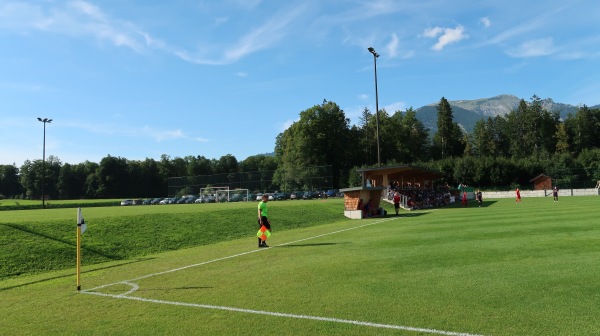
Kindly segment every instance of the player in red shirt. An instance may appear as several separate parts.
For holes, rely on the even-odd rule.
[[[399,209],[400,197],[397,191],[396,193],[395,191],[394,195],[393,200],[396,216],[400,215],[399,214]]]

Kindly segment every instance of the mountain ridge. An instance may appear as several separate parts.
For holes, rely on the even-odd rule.
[[[448,101],[452,108],[454,119],[464,130],[471,131],[478,120],[490,117],[502,116],[506,115],[517,108],[522,98],[509,94],[502,94],[493,97],[470,100],[460,100]],[[417,119],[421,121],[431,131],[437,130],[437,106],[440,102],[435,102],[416,109]],[[541,100],[543,108],[550,112],[558,111],[562,119],[566,118],[569,113],[575,114],[579,107],[568,104],[559,103],[550,98],[546,98]],[[600,108],[600,104],[589,107],[592,108]]]

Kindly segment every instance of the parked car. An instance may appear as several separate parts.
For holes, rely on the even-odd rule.
[[[135,202],[131,199],[125,199],[120,202],[121,206],[127,206],[135,204],[133,203]]]
[[[133,200],[133,205],[141,205],[143,204],[143,200],[141,199],[135,199],[137,200]]]
[[[154,205],[160,204],[160,200],[161,201],[163,200],[160,198],[154,198],[153,200],[152,198],[151,204]]]
[[[142,204],[145,205],[150,205],[152,204],[152,200],[154,199],[144,199]]]
[[[273,196],[274,200],[285,200],[290,199],[290,194],[284,192],[274,193]]]
[[[338,192],[336,190],[332,189],[328,190],[327,189],[326,196],[329,197],[336,197]]]
[[[312,191],[305,191],[303,195],[303,199],[307,200],[308,199],[313,199],[318,198],[318,194],[316,192]]]
[[[262,199],[262,195],[264,194],[260,193],[257,193],[255,197],[256,202],[257,201],[261,201]]]
[[[303,193],[298,191],[294,191],[294,192],[290,194],[290,199],[293,200],[298,200],[303,198]]]
[[[203,197],[199,197],[193,202],[196,203],[202,203],[204,202]]]
[[[238,194],[231,194],[229,198],[229,202],[239,202],[244,200],[245,196],[246,195]]]
[[[213,195],[207,195],[203,196],[203,202],[206,203],[215,203],[216,201],[216,197]]]

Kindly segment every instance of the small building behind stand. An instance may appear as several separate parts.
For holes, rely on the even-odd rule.
[[[533,182],[534,186],[534,190],[550,190],[554,187],[552,187],[552,182],[551,177],[548,176],[544,174],[541,174],[530,180],[530,182]]]

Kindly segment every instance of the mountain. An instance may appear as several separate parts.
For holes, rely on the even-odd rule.
[[[478,120],[489,117],[504,116],[517,108],[521,99],[513,95],[504,94],[493,97],[470,100],[463,100],[449,101],[453,112],[454,120],[466,130],[471,131]],[[437,106],[440,102],[436,102],[416,109],[417,117],[421,122],[433,132],[437,129]],[[542,100],[542,107],[550,112],[558,111],[563,119],[570,113],[575,114],[578,109],[578,106],[554,102],[551,98]],[[600,108],[600,105],[596,105],[589,108]]]

